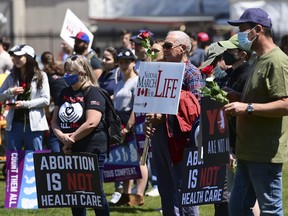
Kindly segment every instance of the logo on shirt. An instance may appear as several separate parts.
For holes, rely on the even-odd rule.
[[[80,103],[73,103],[71,104],[67,102],[66,102],[60,107],[59,111],[59,115],[58,113],[60,119],[63,123],[67,123],[69,124],[65,124],[65,128],[71,128],[72,123],[74,126],[76,122],[77,123],[83,114],[83,109]],[[63,126],[61,123],[61,127]],[[69,125],[70,123],[70,127]]]
[[[100,104],[100,102],[98,101],[91,101],[91,103],[90,101],[91,105],[95,105],[99,106]]]

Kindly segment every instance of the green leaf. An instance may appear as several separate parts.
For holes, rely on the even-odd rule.
[[[217,85],[215,86],[211,89],[211,94],[213,95],[217,95],[222,92],[221,91],[221,90],[219,86]]]
[[[205,85],[202,89],[201,87],[201,92],[204,94],[209,94],[210,95],[211,94],[211,90],[206,86]]]
[[[216,101],[222,102],[220,103],[224,102],[225,99],[222,94],[218,93],[220,94],[218,94],[215,96],[213,97],[217,100]]]
[[[210,97],[211,99],[211,94],[205,93],[203,93],[203,96],[206,97]]]
[[[226,98],[224,98],[224,102],[222,103],[227,104],[229,103],[229,100]]]
[[[221,89],[221,91],[222,95],[226,97],[228,94],[229,93]]]

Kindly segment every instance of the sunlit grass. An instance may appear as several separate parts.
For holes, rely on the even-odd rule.
[[[3,176],[1,172],[0,179],[0,191],[2,191],[0,197],[0,215],[11,216],[67,216],[71,215],[70,208],[54,208],[33,210],[15,209],[4,209],[5,189],[5,181]],[[147,197],[146,195],[144,205],[140,207],[129,207],[125,206],[115,207],[111,207],[111,216],[129,215],[132,216],[136,215],[147,216],[161,216],[161,213],[159,212],[160,204],[160,197]],[[283,201],[284,209],[285,213],[288,213],[288,164],[286,163],[283,170]],[[204,205],[200,207],[200,216],[214,216],[214,209],[213,205]],[[110,200],[111,196],[114,191],[114,183],[105,183],[105,191],[107,195],[108,200]],[[94,216],[94,211],[89,208],[87,216]]]

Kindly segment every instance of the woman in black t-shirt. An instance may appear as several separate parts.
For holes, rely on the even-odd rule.
[[[68,86],[68,87],[62,90],[55,107],[52,120],[52,127],[56,136],[61,140],[64,146],[62,150],[64,153],[69,154],[75,152],[87,152],[97,154],[98,158],[99,171],[104,209],[94,209],[97,216],[101,215],[105,216],[109,216],[109,208],[103,188],[103,175],[104,161],[106,157],[107,147],[107,137],[102,120],[102,116],[105,111],[105,99],[99,91],[95,75],[87,59],[84,56],[76,55],[67,60],[64,65],[65,72],[64,79]],[[86,216],[86,207],[82,208],[72,208],[72,212],[74,216]]]

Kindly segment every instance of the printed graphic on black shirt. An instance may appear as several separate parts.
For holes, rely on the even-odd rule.
[[[80,124],[79,121],[83,115],[83,108],[79,102],[70,104],[72,103],[64,102],[66,103],[62,104],[59,110],[59,114],[58,114],[61,121],[60,125],[62,129],[68,129],[79,128]]]

